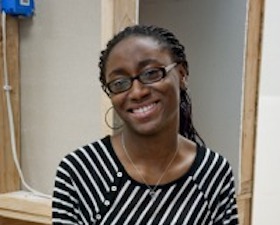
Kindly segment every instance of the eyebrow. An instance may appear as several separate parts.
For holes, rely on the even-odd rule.
[[[150,59],[146,59],[139,62],[137,66],[137,70],[141,70],[144,67],[148,65],[153,63],[160,64],[162,64],[156,59],[152,59],[152,58]],[[115,70],[111,71],[108,75],[109,77],[113,75],[114,74],[130,75],[125,69],[121,68],[116,68]]]
[[[139,70],[144,67],[152,63],[161,64],[157,59],[145,59],[147,60],[140,61],[138,64],[137,69],[139,69]]]

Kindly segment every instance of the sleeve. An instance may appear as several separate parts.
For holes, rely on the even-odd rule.
[[[78,207],[78,200],[76,192],[70,175],[69,174],[69,167],[62,161],[58,167],[55,179],[54,190],[53,188],[52,209],[52,225],[77,225],[82,224]]]
[[[234,178],[231,167],[229,166],[228,172],[225,176],[223,187],[220,192],[219,199],[219,203],[218,212],[215,221],[214,225],[237,225],[239,224],[238,217],[238,212],[236,200],[235,186],[234,182]]]

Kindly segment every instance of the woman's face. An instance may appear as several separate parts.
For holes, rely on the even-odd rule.
[[[130,89],[124,92],[117,94],[111,94],[111,101],[116,111],[123,121],[126,128],[133,132],[146,135],[154,134],[168,128],[178,129],[179,113],[179,92],[185,76],[185,71],[181,65],[177,65],[167,73],[167,76],[161,80],[151,84],[143,84],[138,80],[134,80]],[[152,68],[164,67],[173,63],[168,50],[161,48],[157,41],[149,37],[129,37],[119,42],[114,48],[109,55],[106,65],[106,72],[105,77],[107,83],[116,79],[127,77],[134,77],[139,74]]]

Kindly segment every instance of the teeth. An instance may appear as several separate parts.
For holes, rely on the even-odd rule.
[[[148,111],[156,104],[150,104],[152,105],[142,107],[134,110],[133,109],[134,113],[143,113]]]

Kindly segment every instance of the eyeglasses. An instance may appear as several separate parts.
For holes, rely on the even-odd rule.
[[[126,77],[114,80],[106,84],[107,93],[110,94],[110,93],[117,94],[124,92],[130,89],[132,86],[134,80],[138,80],[139,81],[143,84],[151,84],[159,81],[166,77],[167,73],[177,65],[177,63],[172,63],[172,64],[165,66],[167,67],[162,67],[152,68],[145,71],[133,77]]]

